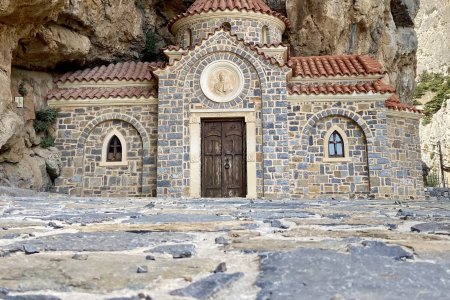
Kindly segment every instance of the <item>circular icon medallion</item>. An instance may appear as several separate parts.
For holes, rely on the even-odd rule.
[[[206,97],[215,102],[228,102],[236,98],[242,92],[243,86],[243,74],[239,67],[230,61],[215,61],[207,66],[202,73],[200,81],[202,90]]]

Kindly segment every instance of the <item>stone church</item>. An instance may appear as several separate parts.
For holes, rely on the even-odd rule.
[[[378,61],[369,56],[348,55],[301,57],[291,57],[288,45],[282,43],[283,33],[290,27],[287,18],[273,11],[261,0],[197,0],[186,12],[174,18],[168,25],[178,44],[163,49],[169,63],[125,62],[67,73],[56,80],[56,87],[47,95],[48,105],[59,110],[56,145],[62,153],[64,168],[61,176],[56,182],[56,191],[81,196],[115,196],[291,198],[311,198],[336,195],[355,197],[392,197],[402,199],[419,199],[423,197],[423,186],[419,139],[419,123],[422,113],[414,107],[400,102],[393,87],[383,81],[386,72]]]

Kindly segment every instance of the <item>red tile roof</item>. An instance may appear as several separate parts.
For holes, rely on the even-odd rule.
[[[337,55],[335,56],[321,56],[299,57],[293,57],[288,61],[288,66],[292,68],[294,77],[307,77],[311,78],[341,76],[351,76],[384,75],[385,71],[380,63],[371,57],[366,55],[362,56],[354,55]]]
[[[393,110],[406,111],[423,114],[423,111],[410,104],[402,103],[396,94],[393,94],[387,101],[386,99],[385,106],[388,108]]]
[[[274,16],[282,20],[288,28],[290,26],[289,21],[286,17],[281,14],[274,11],[262,0],[197,0],[189,7],[186,13],[181,14],[170,20],[169,25],[169,29],[171,29],[172,25],[177,21],[185,17],[190,16],[204,12],[232,10],[236,9],[242,11],[250,11],[257,12]]]
[[[100,87],[78,88],[57,88],[50,91],[47,95],[47,100],[66,100],[73,99],[71,100],[82,99],[125,98],[144,98],[157,97],[157,93],[155,88],[150,86],[146,87]]]
[[[379,80],[375,82],[356,84],[326,84],[328,83],[320,84],[292,84],[288,85],[288,90],[289,94],[306,95],[332,94],[334,95],[339,94],[368,93],[370,92],[383,94],[388,93],[393,93],[396,91],[395,88],[382,82],[383,81]]]
[[[102,66],[66,73],[56,80],[56,83],[90,82],[91,81],[95,82],[113,80],[149,81],[155,77],[151,72],[151,68],[158,67],[162,63],[136,62],[122,62],[124,63],[111,64],[107,66]]]

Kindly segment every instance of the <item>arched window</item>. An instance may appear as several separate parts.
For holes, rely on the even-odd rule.
[[[231,31],[231,24],[229,22],[225,22],[222,24],[222,28],[227,31]]]
[[[269,30],[268,25],[267,27],[266,25],[262,27],[262,43],[265,44],[269,44],[270,42]]]
[[[342,136],[336,131],[334,131],[331,135],[328,142],[328,149],[329,157],[334,158],[336,158],[341,157],[341,158],[345,157],[344,148],[344,142]]]
[[[190,48],[192,45],[192,32],[189,28],[184,31],[183,44],[184,47],[182,48]]]
[[[119,130],[114,129],[104,138],[103,143],[101,157],[100,166],[128,166],[127,155],[127,146],[125,138]]]
[[[349,148],[349,143],[347,135],[345,131],[339,126],[335,125],[328,129],[323,140],[324,153],[323,158],[323,162],[350,162],[351,160]]]
[[[122,161],[122,146],[121,142],[118,137],[115,134],[110,140],[108,144],[107,160],[105,161],[110,162],[118,162]]]

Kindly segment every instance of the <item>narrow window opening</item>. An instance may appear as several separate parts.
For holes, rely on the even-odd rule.
[[[190,48],[192,45],[192,33],[191,29],[186,29],[184,32],[184,36],[183,40],[184,44],[184,48]]]
[[[269,34],[269,30],[268,26],[263,26],[262,29],[262,43],[265,44],[269,44],[270,42]]]
[[[108,144],[107,161],[108,162],[118,162],[122,161],[122,145],[119,139],[115,134],[110,140]]]
[[[231,24],[229,22],[225,22],[222,24],[222,28],[227,31],[230,31],[231,33]]]
[[[337,158],[341,158],[345,157],[344,150],[344,144],[342,136],[336,131],[334,131],[331,135],[329,139],[328,145],[328,149],[329,157]]]

